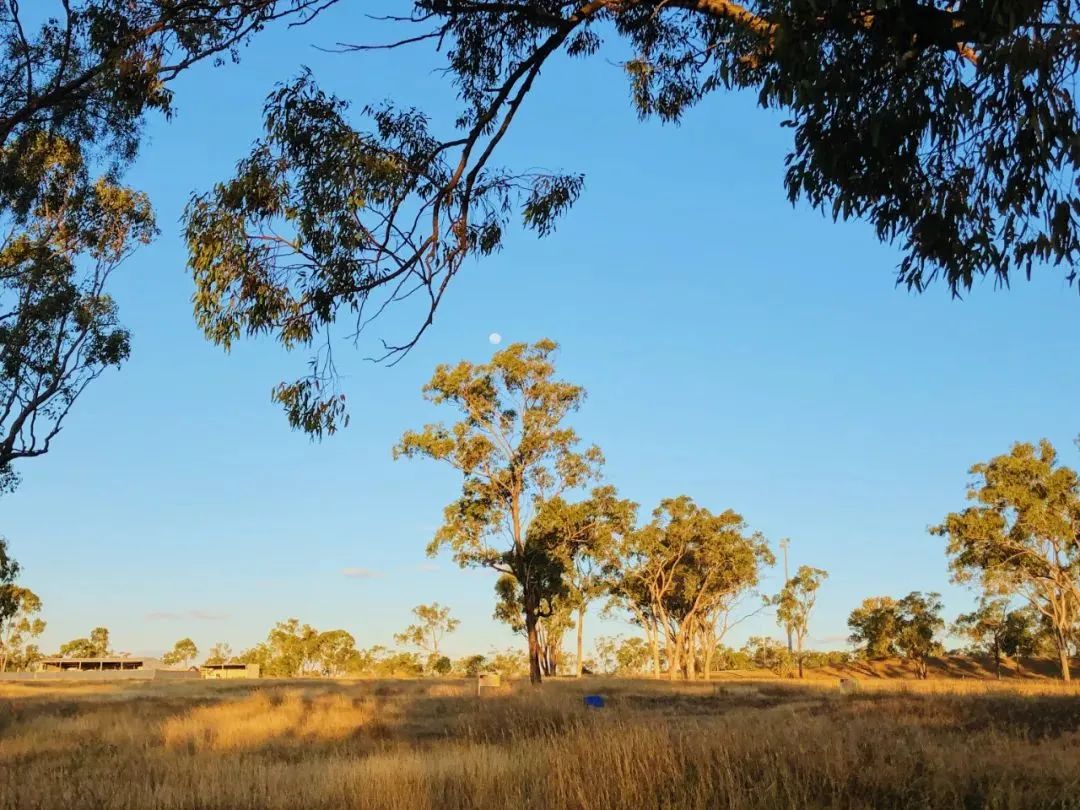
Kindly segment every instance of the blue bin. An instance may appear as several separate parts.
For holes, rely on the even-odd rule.
[[[606,705],[603,696],[599,695],[586,695],[584,699],[585,706],[589,708],[602,708]]]

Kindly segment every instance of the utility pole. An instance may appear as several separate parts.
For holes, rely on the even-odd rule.
[[[788,549],[791,541],[787,538],[782,538],[778,544],[783,553],[784,586],[786,586],[789,580],[788,563]],[[792,629],[790,623],[786,623],[785,627],[787,635],[787,644],[789,653],[793,654],[793,642]]]

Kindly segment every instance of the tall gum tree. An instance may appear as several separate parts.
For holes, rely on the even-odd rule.
[[[1080,604],[1080,479],[1073,469],[1059,464],[1055,448],[1045,438],[1036,446],[1029,443],[1015,443],[1010,452],[972,466],[967,498],[977,504],[949,515],[929,531],[946,539],[953,580],[963,583],[976,582],[988,594],[1019,595],[1043,616],[1053,632],[1062,680],[1070,680],[1069,644],[1077,621]]]
[[[834,219],[862,219],[902,254],[896,280],[917,291],[939,278],[958,296],[984,276],[1003,286],[1046,265],[1059,266],[1070,280],[1080,251],[1080,192],[1073,180],[1080,163],[1080,120],[1072,87],[1080,61],[1080,9],[1074,0],[741,0],[414,0],[386,21],[395,29],[384,42],[341,46],[369,65],[378,64],[370,46],[430,49],[459,100],[455,119],[438,121],[402,102],[365,106],[328,94],[307,71],[276,89],[267,101],[264,131],[234,175],[195,198],[186,216],[197,318],[209,337],[225,345],[243,334],[271,333],[288,346],[309,345],[341,316],[349,334],[412,293],[418,293],[420,315],[388,346],[388,356],[408,350],[431,324],[449,285],[468,260],[498,251],[511,227],[548,235],[583,192],[583,175],[502,166],[500,146],[508,133],[526,123],[521,113],[537,83],[574,72],[543,70],[555,60],[619,59],[638,115],[674,122],[715,92],[748,91],[765,107],[780,112],[794,136],[782,183],[790,200],[808,202]],[[332,429],[344,418],[328,353],[320,351],[309,374],[277,390],[293,424],[315,432]],[[362,40],[365,34],[343,30],[341,40]],[[378,96],[394,98],[396,88],[388,83]],[[709,160],[732,158],[720,149]],[[589,92],[571,83],[565,92]]]
[[[453,407],[461,416],[453,425],[430,424],[418,431],[407,431],[393,451],[396,458],[426,457],[450,465],[463,475],[461,496],[444,509],[444,522],[427,549],[432,556],[446,546],[460,566],[483,566],[514,578],[521,590],[523,620],[528,641],[530,681],[537,685],[542,679],[537,626],[553,562],[551,550],[543,543],[529,542],[531,524],[546,502],[597,478],[603,458],[597,446],[581,449],[578,434],[564,422],[580,405],[586,393],[582,387],[555,378],[554,355],[558,345],[549,339],[530,344],[517,343],[495,353],[489,362],[481,364],[466,362],[439,366],[422,393],[434,405]]]
[[[559,496],[547,501],[532,528],[533,539],[547,547],[561,571],[558,582],[559,597],[573,613],[576,637],[575,676],[581,677],[584,655],[584,626],[589,605],[608,589],[603,572],[604,566],[612,557],[617,541],[633,529],[638,505],[631,501],[619,498],[613,485],[595,487],[588,497],[576,502],[569,502]]]
[[[654,674],[659,670],[659,637],[663,636],[669,678],[695,677],[698,642],[707,638],[704,673],[708,678],[712,649],[731,625],[730,616],[735,604],[758,584],[761,568],[776,561],[761,533],[750,533],[742,516],[730,509],[715,515],[686,496],[662,500],[649,523],[628,535],[618,544],[618,558],[609,572],[617,601],[630,609],[646,628],[652,650]],[[718,632],[717,621],[724,623]]]

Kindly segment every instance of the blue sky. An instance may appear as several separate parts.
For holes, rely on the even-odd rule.
[[[193,323],[179,216],[189,194],[225,177],[259,131],[262,102],[273,85],[307,65],[325,85],[363,104],[390,97],[430,110],[437,125],[450,126],[455,101],[427,51],[331,55],[310,46],[379,39],[379,30],[356,11],[332,8],[310,29],[266,32],[235,66],[196,69],[176,85],[178,114],[173,122],[151,121],[149,142],[128,180],[153,195],[163,233],[124,267],[114,292],[135,337],[133,358],[121,372],[107,374],[82,398],[51,454],[23,465],[23,486],[3,501],[3,531],[45,606],[45,649],[106,624],[119,651],[156,652],[189,634],[202,648],[226,640],[237,650],[262,639],[274,621],[294,616],[322,628],[345,627],[364,645],[390,642],[418,602],[449,604],[463,624],[446,646],[453,655],[515,644],[514,637],[492,619],[492,576],[424,557],[424,547],[459,484],[451,472],[421,461],[393,463],[390,449],[402,432],[439,416],[419,395],[438,362],[487,358],[491,331],[508,341],[559,340],[559,372],[590,392],[574,425],[606,452],[608,479],[648,511],[663,497],[686,493],[711,509],[735,508],[773,541],[790,536],[792,568],[804,562],[830,571],[810,632],[818,647],[842,647],[847,613],[865,596],[940,589],[950,616],[969,608],[975,596],[949,584],[942,546],[925,528],[962,504],[968,467],[1019,440],[1052,439],[1066,463],[1077,464],[1077,294],[1051,269],[1004,292],[983,283],[959,302],[940,284],[919,297],[892,284],[899,253],[878,243],[866,223],[834,223],[804,206],[790,207],[781,184],[790,133],[748,96],[715,94],[674,128],[636,120],[620,70],[607,59],[555,63],[545,71],[501,155],[506,164],[585,172],[587,192],[551,238],[514,234],[500,255],[465,268],[422,344],[395,368],[374,366],[344,344],[337,349],[353,414],[350,429],[318,445],[293,432],[268,397],[273,383],[302,373],[306,354],[287,355],[271,341],[243,342],[229,356],[205,341]],[[376,325],[368,340],[402,337],[410,325],[405,312]],[[730,641],[780,632],[764,614],[739,627]],[[592,620],[588,635],[631,632],[625,624]],[[775,591],[782,576],[772,571],[762,586]]]

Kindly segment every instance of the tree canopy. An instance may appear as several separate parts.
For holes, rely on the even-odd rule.
[[[872,597],[867,599],[849,615],[848,624],[852,632],[850,638],[851,644],[859,645],[866,658],[884,658],[900,654],[912,661],[920,678],[927,677],[927,658],[940,653],[942,649],[937,637],[946,624],[941,616],[943,606],[940,594],[912,592],[898,600],[888,597]]]
[[[566,422],[585,397],[583,388],[555,378],[554,354],[558,345],[548,339],[529,345],[519,342],[495,353],[489,363],[475,364],[464,361],[453,366],[439,365],[423,393],[431,403],[453,407],[461,418],[452,425],[428,424],[420,431],[407,431],[393,451],[396,458],[427,457],[447,464],[462,474],[461,496],[444,509],[444,522],[427,549],[430,555],[447,546],[460,566],[486,566],[513,578],[521,589],[523,618],[529,638],[531,679],[539,684],[541,674],[536,622],[551,608],[543,606],[556,582],[561,587],[563,561],[551,544],[571,540],[547,529],[543,511],[559,497],[596,479],[603,459],[599,447],[580,448],[579,436]]]
[[[823,582],[828,576],[826,571],[804,565],[797,570],[796,575],[789,579],[774,600],[778,622],[790,630],[796,641],[796,659],[799,677],[803,677],[803,646],[809,630],[809,617],[816,602],[817,592]]]
[[[61,645],[59,652],[60,656],[72,658],[94,658],[107,656],[112,654],[109,630],[104,627],[94,627],[87,638],[78,638]]]
[[[417,292],[423,300],[415,327],[386,345],[386,358],[408,350],[426,330],[465,259],[494,253],[514,224],[547,236],[583,191],[583,175],[500,166],[499,149],[547,65],[557,59],[613,58],[622,65],[638,115],[675,123],[714,92],[743,90],[755,93],[761,106],[781,111],[794,137],[783,180],[789,199],[806,201],[834,218],[867,220],[881,240],[900,247],[897,281],[919,291],[939,277],[958,296],[984,276],[1003,286],[1043,264],[1061,265],[1070,280],[1080,251],[1077,227],[1080,195],[1073,180],[1080,155],[1077,107],[1071,88],[1078,64],[1078,7],[1072,0],[960,3],[945,0],[648,0],[628,3],[609,0],[414,0],[409,12],[389,18],[401,33],[398,41],[341,46],[356,53],[377,47],[434,48],[460,104],[454,122],[432,121],[425,112],[396,102],[365,106],[325,92],[308,71],[277,88],[267,100],[264,132],[232,176],[194,199],[186,215],[197,319],[209,337],[225,346],[243,334],[272,333],[288,347],[310,344],[342,315],[360,330],[386,308]],[[316,433],[337,428],[344,416],[328,350],[317,354],[309,374],[277,390],[293,425]]]
[[[1057,453],[1049,441],[1042,440],[1037,447],[1028,443],[1016,443],[1009,452],[973,466],[970,471],[975,478],[968,488],[968,499],[978,504],[946,516],[943,522],[930,530],[947,539],[946,550],[955,582],[976,582],[989,594],[1018,594],[1043,615],[1055,634],[1063,680],[1069,680],[1068,646],[1080,611],[1080,478],[1074,470],[1058,464]]]
[[[195,659],[198,654],[198,648],[191,638],[184,638],[177,641],[171,650],[162,655],[162,662],[169,665],[186,665]]]
[[[144,194],[121,185],[122,175],[138,152],[147,113],[172,114],[172,81],[197,62],[238,57],[238,48],[267,23],[279,18],[308,19],[326,2],[303,0],[37,0],[29,9],[12,0],[0,4],[0,285],[0,492],[18,483],[13,462],[46,454],[76,399],[106,368],[120,366],[130,354],[130,339],[108,290],[110,275],[137,248],[156,234],[151,203]]]
[[[731,625],[731,613],[737,603],[757,585],[762,567],[774,565],[775,558],[761,533],[750,531],[742,516],[730,509],[714,514],[685,495],[661,501],[648,524],[626,535],[619,544],[610,571],[617,603],[629,609],[649,635],[655,674],[659,674],[659,638],[663,637],[669,677],[695,677],[698,645],[703,647],[704,676],[709,676],[713,651]]]
[[[415,646],[429,653],[429,657],[433,666],[441,660],[440,645],[445,636],[455,631],[460,624],[459,620],[452,617],[450,607],[440,606],[437,602],[429,605],[419,605],[413,608],[412,612],[417,621],[395,636],[395,642]]]

